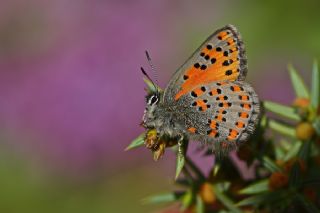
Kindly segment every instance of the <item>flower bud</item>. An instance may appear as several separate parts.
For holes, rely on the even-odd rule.
[[[296,127],[296,137],[300,140],[308,140],[312,138],[315,133],[315,130],[311,123],[305,122],[303,122],[299,124]]]
[[[288,184],[288,179],[289,181],[288,175],[281,172],[276,172],[272,173],[269,179],[269,189],[271,190],[275,190],[286,187]]]
[[[296,98],[294,102],[293,101],[293,106],[301,108],[307,108],[310,104],[310,100],[306,98]]]
[[[201,198],[205,204],[211,204],[215,202],[216,201],[216,197],[214,193],[214,189],[212,185],[210,183],[206,182],[202,184],[200,188],[199,194]]]

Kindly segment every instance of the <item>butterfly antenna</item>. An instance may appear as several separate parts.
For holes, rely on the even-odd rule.
[[[146,56],[149,64],[151,68],[154,75],[155,81],[158,86],[158,78],[156,70],[153,64],[150,56],[148,52],[149,51],[145,51]]]
[[[158,89],[156,85],[150,77],[146,72],[143,67],[140,67],[141,70],[143,74],[153,85],[157,92],[158,92]]]
[[[152,80],[146,72],[143,67],[140,67],[141,70],[143,74],[144,75],[148,78],[148,81],[149,79],[152,83],[153,81]]]

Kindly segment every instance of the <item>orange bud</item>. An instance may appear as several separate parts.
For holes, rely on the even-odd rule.
[[[315,129],[313,127],[311,123],[305,122],[301,122],[303,123],[299,123],[296,127],[296,137],[301,140],[308,140],[312,138],[315,133]]]
[[[269,179],[269,189],[271,190],[275,190],[286,187],[288,184],[288,179],[289,181],[288,175],[281,172],[276,172],[272,173]]]
[[[294,102],[293,101],[293,106],[301,108],[307,108],[310,104],[310,100],[306,98],[296,98]]]
[[[216,201],[216,197],[214,193],[214,189],[212,185],[210,183],[206,182],[202,184],[200,188],[199,194],[201,198],[205,204],[211,204],[215,202]]]
[[[298,98],[294,101],[293,105],[297,110],[297,112],[301,117],[306,118],[307,118],[309,113],[310,113],[309,107],[310,103],[310,100],[305,98]]]

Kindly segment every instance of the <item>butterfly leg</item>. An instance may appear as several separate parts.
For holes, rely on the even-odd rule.
[[[184,153],[183,141],[183,137],[181,137],[178,141],[178,155],[183,155]]]
[[[185,157],[187,150],[188,144],[188,140],[186,140],[186,138],[181,135],[178,140],[177,144],[178,144],[177,160],[176,173],[176,178],[178,177],[184,166],[185,162]]]

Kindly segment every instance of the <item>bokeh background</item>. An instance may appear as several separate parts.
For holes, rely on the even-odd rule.
[[[139,125],[144,108],[144,85],[139,67],[149,68],[143,51],[149,50],[158,72],[160,86],[164,87],[172,74],[213,31],[229,23],[238,27],[246,45],[249,67],[247,80],[253,85],[261,98],[288,104],[292,103],[293,95],[286,69],[287,63],[292,62],[308,82],[313,59],[320,57],[320,2],[316,0],[266,1],[244,0],[209,1],[173,0],[154,1],[140,0],[135,1],[87,0],[0,0],[0,212],[60,212],[154,212],[162,206],[143,206],[141,200],[148,195],[172,189],[175,163],[172,154],[168,153],[162,160],[156,163],[152,161],[151,153],[144,148],[124,153],[124,148],[143,130]],[[213,159],[200,157],[193,149],[189,152],[205,171]]]

